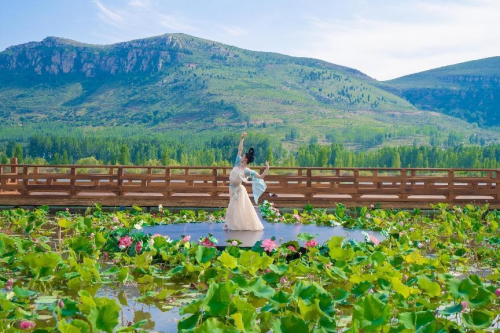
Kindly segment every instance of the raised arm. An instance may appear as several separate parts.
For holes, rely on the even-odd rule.
[[[255,172],[254,177],[257,178],[264,179],[268,172],[270,167],[268,161],[266,161],[266,168],[262,174],[256,173],[258,172]]]
[[[247,133],[245,132],[244,131],[241,135],[240,144],[239,142],[238,152],[237,156],[241,156],[242,155],[243,147],[244,138],[246,137]]]

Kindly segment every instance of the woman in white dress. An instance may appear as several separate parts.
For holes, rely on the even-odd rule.
[[[266,168],[264,172],[260,174],[248,168],[248,164],[254,161],[254,149],[250,148],[248,152],[242,155],[244,138],[246,137],[246,133],[242,134],[234,167],[231,172],[229,178],[230,184],[229,189],[230,201],[227,209],[225,223],[230,230],[249,230],[256,231],[264,229],[263,225],[260,220],[251,202],[246,189],[242,184],[251,178],[252,182],[252,189],[255,203],[258,204],[258,199],[265,190],[266,186],[263,180],[269,169],[269,164],[266,160]]]

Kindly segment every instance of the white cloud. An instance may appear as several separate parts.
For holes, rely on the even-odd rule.
[[[179,16],[169,15],[158,13],[157,16],[156,21],[159,25],[176,32],[192,32],[198,30],[197,28],[186,22],[186,20]]]
[[[104,6],[100,1],[96,0],[94,0],[94,2],[97,6],[99,10],[98,15],[101,20],[107,24],[111,25],[116,26],[123,23],[124,20],[122,16]]]
[[[462,2],[451,5],[447,2],[430,2],[418,1],[410,4],[403,2],[396,6],[380,9],[388,15],[396,14],[394,19],[380,18],[376,16],[385,16],[378,13],[367,16],[360,16],[351,20],[326,20],[316,16],[308,17],[310,38],[308,44],[303,48],[292,51],[298,55],[319,58],[335,63],[359,69],[378,79],[388,79],[428,69],[479,58],[500,54],[500,22],[497,18],[500,11],[500,2],[486,1]]]
[[[232,25],[230,26],[221,26],[221,28],[223,32],[224,33],[231,36],[236,36],[236,37],[245,35],[249,32],[245,29],[237,26]]]

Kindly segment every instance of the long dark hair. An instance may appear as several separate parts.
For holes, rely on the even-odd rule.
[[[247,159],[247,162],[248,164],[253,162],[255,157],[255,155],[254,157],[255,152],[253,147],[251,147],[245,155]]]

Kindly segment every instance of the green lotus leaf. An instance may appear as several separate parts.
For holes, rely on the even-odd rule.
[[[260,254],[254,251],[246,251],[241,253],[241,255],[238,261],[241,269],[248,271],[252,276],[260,269],[265,269],[274,262],[273,258],[269,257],[268,255],[264,253]]]
[[[148,284],[153,283],[154,279],[151,275],[144,275],[144,276],[137,278],[136,279],[137,283],[142,284]]]
[[[293,314],[290,314],[286,316],[278,319],[274,321],[273,326],[273,332],[278,333],[309,333],[309,329],[308,326],[303,319]]]
[[[382,278],[378,278],[377,281],[378,285],[382,290],[389,291],[392,289],[392,283],[387,280]]]
[[[433,311],[421,311],[417,312],[407,312],[399,314],[399,323],[403,324],[406,329],[410,329],[413,331],[417,331],[423,328],[431,323],[435,321],[435,317]]]
[[[379,300],[376,296],[370,294],[360,299],[355,305],[354,308],[353,320],[358,320],[360,328],[368,332],[376,331],[380,329],[381,327],[387,323],[390,317],[390,306]]]
[[[230,316],[235,320],[236,327],[240,330],[249,333],[256,333],[260,332],[260,330],[257,321],[257,312],[255,308],[249,303],[244,299],[239,296],[235,296],[232,301],[237,310],[238,311]]]
[[[370,259],[372,262],[377,263],[383,262],[386,260],[387,256],[385,253],[378,251],[376,251],[371,254]]]
[[[35,292],[15,286],[13,289],[14,293],[15,293],[16,297],[21,298],[28,298],[36,294],[35,293]]]
[[[484,329],[490,327],[492,323],[492,319],[490,315],[487,313],[483,311],[479,310],[475,310],[469,313],[465,312],[462,315],[462,317],[466,326],[471,329],[475,330],[479,330]]]
[[[88,318],[95,332],[100,330],[112,333],[114,329],[119,323],[119,315],[120,307],[115,300],[104,298],[96,298],[95,301],[97,306],[92,308],[89,313]]]
[[[150,263],[152,262],[152,256],[150,252],[145,252],[141,254],[136,256],[134,259],[135,259],[135,266],[138,268],[142,268],[146,269],[150,267]]]
[[[482,286],[478,288],[478,291],[474,298],[469,298],[468,301],[468,305],[469,307],[477,309],[482,308],[488,305],[492,302],[494,294],[489,291],[489,290]]]
[[[344,280],[348,280],[349,279],[345,273],[341,268],[337,267],[333,266],[335,267],[332,267],[332,272],[333,272]]]
[[[338,332],[337,327],[335,320],[327,317],[323,317],[319,320],[318,327],[313,330],[313,333],[334,333]]]
[[[447,284],[449,292],[451,293],[452,297],[456,299],[463,298],[469,299],[475,297],[478,291],[478,285],[468,278],[461,280],[454,278],[449,280]]]
[[[410,288],[401,282],[401,280],[397,277],[392,277],[391,279],[393,290],[402,295],[404,298],[408,298],[410,294]]]
[[[281,290],[275,294],[270,300],[272,305],[276,308],[284,307],[288,305],[290,303],[291,299],[291,294],[288,293],[282,290]]]
[[[441,310],[438,312],[446,316],[452,315],[457,313],[461,313],[463,311],[463,307],[461,303],[459,303],[452,306],[448,307],[447,307]]]
[[[188,314],[189,313],[194,314],[199,312],[201,307],[203,304],[203,300],[196,300],[183,307],[179,310],[179,314],[182,315]]]
[[[60,218],[62,219],[59,219],[57,224],[62,228],[66,229],[71,227],[75,223],[72,221],[70,221],[65,218]]]
[[[430,297],[437,297],[441,295],[441,289],[440,285],[436,282],[430,281],[428,278],[424,277],[420,277],[418,280],[418,285],[421,289],[425,290]]]
[[[184,318],[177,323],[177,329],[179,333],[189,332],[193,332],[196,327],[197,327],[199,321],[202,314],[201,312],[197,312],[192,315],[188,317]]]
[[[302,299],[306,305],[311,305],[314,301],[318,293],[326,293],[326,291],[316,283],[306,282],[300,281],[295,284],[292,296],[294,300],[299,301],[297,300]]]
[[[282,264],[281,264],[278,266],[274,264],[272,264],[268,266],[269,269],[275,273],[281,275],[287,273],[289,269],[288,265]]]
[[[32,271],[36,276],[36,278],[40,278],[49,276],[53,276],[55,268],[59,265],[62,260],[61,256],[59,254],[52,252],[46,252],[44,253],[28,253],[23,257],[23,261],[29,266]]]
[[[235,327],[226,326],[221,320],[220,320],[216,318],[209,318],[199,326],[195,328],[193,332],[196,333],[237,333],[240,331]]]
[[[218,284],[213,282],[210,285],[205,298],[203,302],[203,308],[206,313],[211,316],[225,316],[232,313],[228,310],[231,304],[231,300],[234,296],[234,294],[239,287],[232,281],[227,282]]]
[[[224,251],[218,258],[218,259],[222,264],[223,266],[228,268],[233,269],[237,267],[237,259],[228,253]]]
[[[245,289],[250,292],[254,294],[255,296],[268,299],[272,297],[275,293],[274,289],[267,285],[265,283],[262,277],[259,277],[250,283]]]
[[[332,259],[337,260],[348,261],[354,258],[354,252],[351,248],[345,249],[344,249],[337,247],[338,248],[334,248],[330,249],[329,254]]]
[[[216,248],[212,247],[198,246],[195,258],[197,262],[201,264],[206,263],[213,259],[217,253],[217,252]]]
[[[129,275],[129,268],[127,267],[123,267],[119,272],[117,275],[118,281],[123,284],[124,283],[125,283]]]
[[[360,283],[357,285],[351,291],[351,292],[355,297],[359,297],[363,295],[370,289],[373,287],[372,283],[371,283],[367,281],[365,282]]]
[[[331,294],[333,295],[333,300],[335,303],[339,303],[345,301],[349,296],[349,292],[344,289],[338,288],[331,290]]]

